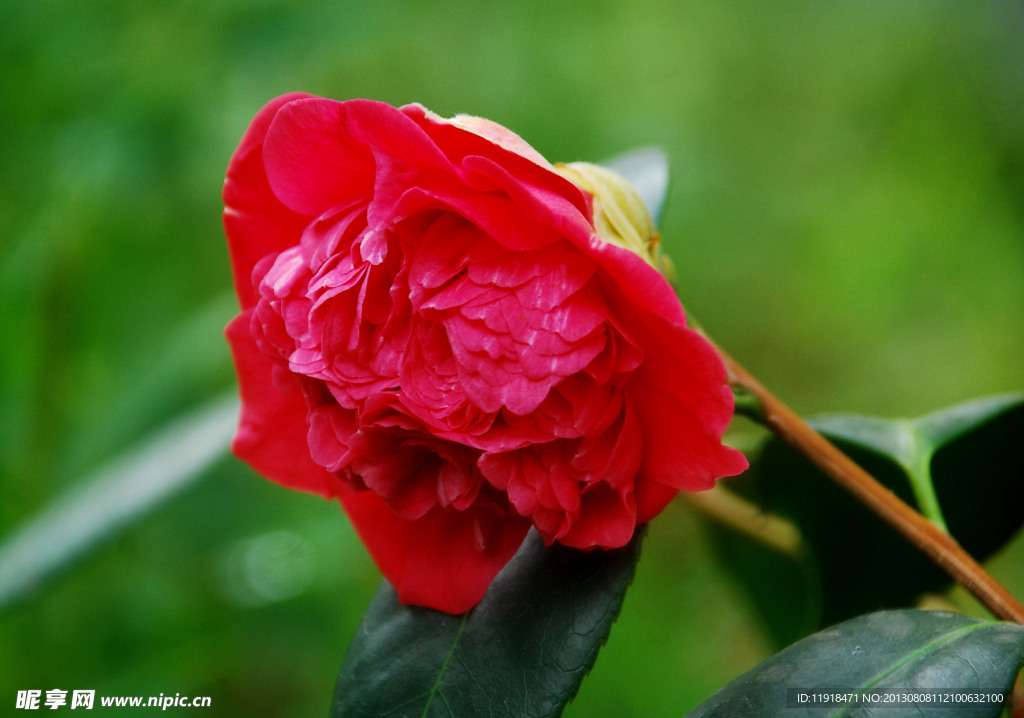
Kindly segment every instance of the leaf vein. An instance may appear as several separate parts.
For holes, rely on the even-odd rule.
[[[439,695],[440,691],[441,682],[446,672],[449,663],[454,655],[466,624],[468,614],[464,614],[460,621],[458,629],[450,647],[438,672],[436,679],[429,692],[420,718],[426,718],[427,715],[434,698]],[[447,705],[447,701],[444,701],[448,710],[451,716],[451,707]]]
[[[856,692],[860,693],[869,690],[914,660],[932,650],[945,644],[950,643],[976,630],[993,625],[990,621],[965,626],[950,632],[938,638],[910,653],[863,684]],[[848,713],[852,706],[847,705],[832,713],[828,718],[841,718]]]

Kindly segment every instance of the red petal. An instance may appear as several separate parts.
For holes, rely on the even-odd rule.
[[[335,477],[312,460],[307,441],[307,402],[296,386],[295,393],[284,393],[275,387],[273,376],[274,362],[257,348],[249,332],[251,310],[246,310],[227,326],[226,333],[232,352],[238,377],[242,404],[239,426],[232,443],[232,452],[264,476],[286,487],[316,493],[329,499],[337,495],[339,483]]]
[[[464,613],[480,601],[490,583],[515,553],[529,529],[529,522],[491,504],[477,503],[463,512],[436,507],[417,520],[409,521],[400,519],[377,494],[371,491],[354,491],[345,487],[340,496],[342,504],[378,567],[395,588],[401,603],[424,606],[453,614]]]
[[[656,328],[642,340],[647,352],[645,360],[632,379],[629,387],[637,414],[644,425],[645,455],[641,473],[649,479],[680,489],[693,491],[712,488],[716,479],[741,473],[749,466],[742,453],[721,443],[721,438],[733,414],[733,395],[725,383],[726,377],[722,361],[711,345],[694,330],[667,327]]]
[[[416,167],[443,166],[448,162],[422,129],[394,107],[380,102],[365,100],[336,101],[319,98],[310,98],[286,105],[276,116],[267,134],[265,154],[270,184],[282,202],[296,212],[317,216],[338,204],[365,197],[367,201],[390,189],[385,182],[375,193],[374,184],[378,169],[374,154],[379,151],[401,159],[403,163]]]
[[[477,136],[498,147],[527,159],[549,170],[553,169],[550,163],[531,146],[518,135],[502,125],[485,118],[467,115],[458,115],[450,119],[440,117],[418,104],[412,104],[400,108],[402,112],[423,125],[437,130],[448,131],[466,141],[466,134]]]
[[[678,490],[667,485],[646,480],[641,477],[637,480],[634,490],[634,496],[636,504],[636,521],[637,525],[645,523],[661,513],[674,497],[678,494]]]
[[[256,303],[258,297],[252,282],[252,271],[257,262],[267,255],[297,244],[308,218],[297,215],[283,205],[271,190],[264,167],[263,146],[268,129],[279,109],[291,102],[309,96],[302,93],[293,93],[273,99],[254,118],[230,161],[223,191],[224,210],[223,218],[236,290],[242,308],[247,308]]]
[[[579,514],[567,534],[558,539],[559,543],[581,549],[600,548],[617,548],[623,546],[632,538],[636,525],[636,503],[631,490],[623,490],[617,489],[604,482],[596,482],[581,496],[582,504]]]
[[[741,473],[749,465],[742,453],[722,444],[721,437],[733,415],[733,396],[727,385],[724,364],[712,345],[697,332],[687,327],[682,306],[668,282],[654,269],[635,254],[613,245],[603,244],[590,249],[611,277],[603,282],[612,311],[635,334],[637,343],[645,349],[644,359],[627,386],[643,428],[645,453],[641,476],[681,490],[702,490],[712,488],[716,479]]]
[[[421,126],[454,163],[463,165],[465,182],[473,186],[478,177],[486,177],[511,193],[515,197],[524,187],[544,197],[558,197],[569,200],[585,217],[590,217],[589,196],[573,183],[554,170],[550,163],[533,148],[512,131],[489,120],[466,116],[458,116],[450,120],[442,118],[418,105],[407,105],[400,110]]]

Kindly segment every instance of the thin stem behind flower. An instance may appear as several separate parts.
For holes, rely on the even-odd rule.
[[[908,505],[866,472],[765,388],[729,355],[716,346],[726,364],[730,385],[756,398],[760,411],[754,413],[763,424],[804,455],[819,468],[916,546],[958,583],[962,585],[999,619],[1024,624],[1024,607],[948,534]]]

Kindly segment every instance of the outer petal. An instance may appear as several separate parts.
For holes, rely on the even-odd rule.
[[[561,544],[577,548],[590,549],[595,547],[608,548],[617,548],[623,546],[632,538],[637,524],[635,501],[631,489],[616,489],[603,482],[596,482],[581,498],[581,506],[578,518],[567,533],[558,540]]]
[[[609,246],[622,260],[604,268],[616,274],[610,300],[624,324],[636,331],[639,342],[645,349],[645,358],[627,386],[644,427],[645,453],[641,474],[651,480],[689,491],[710,489],[717,478],[738,474],[749,466],[742,453],[722,444],[721,437],[733,415],[733,397],[727,385],[724,364],[710,343],[695,331],[686,327],[682,308],[667,282],[639,257],[625,250]],[[619,290],[627,296],[614,296]]]
[[[529,522],[494,504],[478,503],[464,511],[447,510],[437,507],[415,521],[402,520],[373,491],[356,491],[345,487],[340,497],[343,506],[380,570],[396,589],[400,602],[427,607],[454,614],[463,613],[479,602],[493,579],[515,553],[529,529]]]
[[[442,118],[418,105],[409,105],[400,109],[425,130],[458,169],[461,181],[473,188],[487,192],[499,189],[512,199],[512,204],[504,207],[489,207],[486,195],[477,195],[469,204],[458,208],[500,242],[516,249],[543,246],[547,242],[509,241],[507,225],[513,228],[539,223],[553,232],[556,237],[567,236],[566,225],[574,225],[571,233],[584,238],[590,236],[591,196],[557,172],[540,154],[513,132],[491,121],[465,115],[458,116],[450,120]],[[538,234],[532,229],[528,234]]]
[[[374,155],[378,151],[399,158],[406,164],[421,168],[447,165],[447,160],[425,133],[397,109],[384,103],[366,100],[333,101],[320,98],[310,98],[286,105],[275,117],[267,135],[265,151],[267,170],[273,190],[285,205],[299,213],[315,216],[340,203],[347,203],[358,197],[377,198],[373,187],[379,170]]]
[[[531,146],[518,135],[507,128],[487,119],[469,115],[458,115],[450,119],[442,117],[428,110],[421,105],[415,103],[401,107],[400,111],[421,126],[433,137],[438,138],[440,144],[447,149],[449,156],[464,156],[468,154],[488,153],[488,146],[498,150],[502,154],[508,153],[524,159],[544,169],[554,172],[553,166]]]
[[[253,268],[259,260],[269,254],[281,251],[297,243],[308,218],[295,214],[281,203],[270,188],[264,166],[263,145],[269,126],[280,109],[289,103],[309,96],[303,93],[291,93],[272,100],[256,115],[230,161],[223,191],[224,210],[223,221],[227,238],[235,288],[242,308],[253,306],[258,298],[252,282]]]
[[[667,279],[639,256],[624,248],[598,240],[579,245],[601,266],[606,276],[605,284],[615,288],[629,304],[640,308],[646,313],[660,318],[670,327],[686,330],[686,320],[682,304]],[[715,353],[717,363],[722,364]],[[724,366],[721,375],[724,381]]]
[[[538,152],[518,135],[507,128],[488,119],[470,115],[460,114],[450,119],[450,124],[478,135],[500,146],[505,149],[528,159],[548,169],[553,169],[552,165]],[[443,122],[442,118],[436,118]]]
[[[640,478],[636,483],[634,496],[636,503],[636,521],[637,525],[645,523],[661,513],[677,494],[678,490],[669,486]]]
[[[515,221],[522,225],[527,218],[547,228],[558,237],[565,237],[577,245],[593,240],[599,242],[594,234],[590,218],[592,205],[590,196],[557,173],[546,171],[529,162],[518,161],[525,166],[523,173],[517,173],[516,168],[482,155],[465,157],[463,164],[469,177],[484,178],[508,194],[512,200],[519,218]],[[493,233],[497,239],[501,233]]]
[[[249,332],[249,324],[252,310],[246,310],[227,326],[226,335],[232,351],[239,383],[242,407],[238,430],[232,442],[232,452],[261,474],[286,487],[316,493],[332,499],[339,490],[340,482],[322,467],[312,461],[307,440],[307,403],[297,385],[294,393],[285,393],[275,387],[273,376],[274,362],[258,349]]]
[[[713,488],[716,478],[736,475],[748,468],[748,462],[742,453],[721,443],[724,425],[732,416],[732,394],[724,382],[711,381],[719,366],[715,362],[718,358],[709,347],[701,352],[693,336],[676,338],[676,342],[693,344],[695,356],[675,355],[669,358],[660,357],[644,363],[633,380],[635,405],[647,428],[649,438],[642,471],[650,479],[684,490],[695,491]]]

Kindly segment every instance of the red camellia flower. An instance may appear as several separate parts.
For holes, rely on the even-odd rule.
[[[224,219],[241,314],[226,328],[240,382],[242,412],[232,451],[264,475],[283,485],[339,499],[380,569],[395,587],[401,601],[459,614],[475,605],[533,525],[545,540],[583,549],[621,547],[680,490],[703,490],[747,467],[742,455],[720,443],[733,408],[722,362],[708,342],[686,326],[683,309],[642,243],[650,239],[649,220],[632,191],[605,171],[586,164],[555,168],[509,129],[475,117],[440,118],[417,104],[398,108],[364,99],[341,102],[296,94],[275,99],[256,116],[231,161],[224,191]]]

